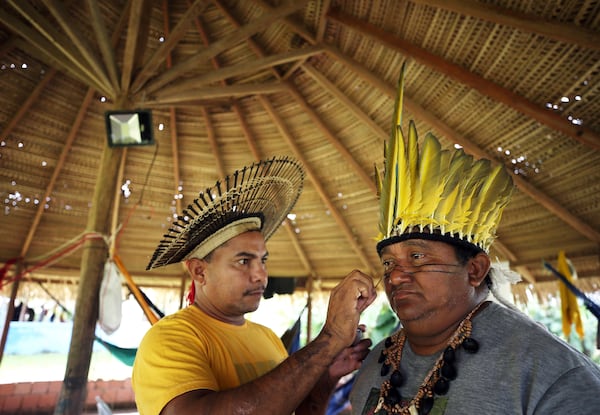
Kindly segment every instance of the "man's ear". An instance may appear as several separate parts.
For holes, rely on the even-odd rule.
[[[491,264],[489,256],[482,252],[480,252],[474,257],[468,260],[468,273],[469,281],[472,286],[477,287],[483,282],[489,271]]]
[[[184,263],[188,272],[193,281],[197,282],[202,285],[205,283],[205,278],[207,261],[197,258],[191,258]]]

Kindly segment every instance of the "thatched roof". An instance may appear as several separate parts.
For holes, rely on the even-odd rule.
[[[173,220],[200,192],[225,175],[256,160],[277,155],[291,155],[301,160],[308,173],[305,189],[294,211],[296,218],[287,222],[269,242],[269,269],[272,276],[314,277],[316,286],[329,287],[354,268],[381,273],[373,242],[377,232],[378,206],[373,170],[382,164],[384,143],[390,128],[394,92],[401,65],[406,61],[405,119],[414,118],[421,136],[432,130],[447,149],[457,144],[476,157],[485,157],[507,166],[514,174],[517,191],[506,211],[491,252],[541,289],[555,279],[542,267],[542,259],[554,262],[559,250],[565,250],[577,269],[582,289],[596,290],[600,275],[600,1],[590,0],[475,1],[294,0],[130,1],[14,1],[0,3],[0,191],[4,210],[0,218],[0,264],[21,256],[30,268],[56,253],[58,260],[27,275],[44,280],[78,281],[81,264],[81,249],[64,256],[62,250],[92,231],[86,226],[106,142],[104,112],[110,109],[151,108],[156,146],[134,147],[122,152],[118,183],[109,233],[125,266],[140,285],[180,286],[183,268],[174,264],[151,272],[144,271],[151,254]]]

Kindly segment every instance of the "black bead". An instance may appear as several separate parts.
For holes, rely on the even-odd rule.
[[[383,350],[382,350],[378,359],[378,363],[383,363],[385,359],[385,355]]]
[[[470,338],[465,338],[462,344],[463,349],[467,352],[473,354],[477,353],[479,346],[478,342],[474,339],[469,337]]]
[[[386,348],[389,348],[393,343],[393,341],[391,337],[387,337],[385,340],[385,344],[384,342]]]
[[[386,397],[385,398],[385,403],[391,406],[394,406],[400,403],[402,398],[400,394],[396,389],[392,387],[388,392]]]
[[[396,387],[400,387],[404,384],[404,379],[400,371],[396,370],[392,373],[392,374],[390,378],[390,382],[392,386]]]
[[[443,358],[444,362],[449,363],[454,363],[455,359],[455,350],[450,346],[448,346],[445,350],[443,356]]]
[[[434,393],[438,395],[444,395],[448,392],[450,384],[448,380],[446,378],[442,377],[441,376],[436,382],[433,388]]]
[[[385,376],[389,373],[391,366],[387,364],[383,364],[380,372],[381,376]]]
[[[421,399],[418,411],[419,415],[428,415],[433,407],[434,402],[434,398],[431,396],[426,396]]]
[[[445,362],[441,368],[440,372],[442,376],[446,378],[447,379],[452,380],[456,379],[457,375],[457,371],[454,365]]]

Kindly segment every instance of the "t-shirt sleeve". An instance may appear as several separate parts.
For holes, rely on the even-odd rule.
[[[597,370],[588,366],[580,366],[570,370],[561,376],[546,392],[540,400],[533,413],[534,415],[559,414],[596,415],[600,412],[600,377]]]
[[[193,331],[188,331],[166,325],[161,325],[154,328],[147,333],[139,347],[133,371],[132,380],[136,396],[136,402],[141,415],[151,415],[158,414],[170,400],[186,392],[199,389],[218,390],[218,384],[209,364],[206,345],[202,344],[201,338],[193,335]]]

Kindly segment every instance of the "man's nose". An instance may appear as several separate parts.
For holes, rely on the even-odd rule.
[[[266,264],[261,261],[257,261],[252,264],[251,269],[251,278],[255,281],[259,281],[266,280],[268,276],[266,265]]]
[[[409,266],[395,265],[388,273],[389,277],[387,279],[388,283],[395,285],[405,282],[412,279],[415,272],[414,268]]]

